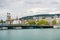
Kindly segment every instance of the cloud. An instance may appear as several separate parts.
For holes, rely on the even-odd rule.
[[[60,13],[60,8],[59,10],[60,6],[60,0],[0,0],[0,16],[1,14],[3,18],[5,18],[8,11],[9,12],[10,12],[12,17],[15,18],[16,16],[21,17],[25,16],[38,14],[47,13],[51,14],[54,13]],[[1,15],[0,17],[1,19]]]
[[[43,14],[41,13],[45,14],[50,13],[48,14],[53,14],[60,13],[60,8],[59,10],[55,8],[51,9],[53,8],[32,8],[26,11],[29,13],[29,12],[32,13],[34,14],[32,15],[37,14]]]

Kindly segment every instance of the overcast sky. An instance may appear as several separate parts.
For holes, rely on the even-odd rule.
[[[60,13],[60,0],[0,0],[0,19],[5,19],[7,12],[12,14],[11,15],[14,19],[16,16],[20,17],[32,15],[41,14],[45,14],[43,13],[47,14],[45,13],[49,14]]]

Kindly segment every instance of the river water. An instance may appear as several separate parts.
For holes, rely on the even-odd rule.
[[[0,40],[60,40],[60,29],[21,29],[19,30],[0,30]]]

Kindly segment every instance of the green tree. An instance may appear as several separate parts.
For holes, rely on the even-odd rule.
[[[29,25],[35,25],[36,24],[34,20],[28,20],[26,24]]]
[[[0,24],[1,22],[3,25],[3,20],[0,20]]]
[[[36,25],[48,25],[49,24],[47,20],[46,19],[43,19],[39,20],[37,23],[36,21]]]
[[[52,22],[53,25],[57,25],[57,23],[58,23],[56,19],[55,18]]]

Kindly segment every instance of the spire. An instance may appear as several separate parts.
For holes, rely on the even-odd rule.
[[[17,15],[16,20],[18,20],[18,16]]]

